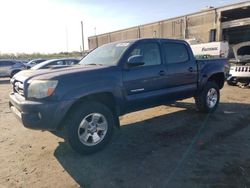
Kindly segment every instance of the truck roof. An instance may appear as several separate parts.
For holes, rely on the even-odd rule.
[[[161,38],[141,38],[137,39],[133,39],[125,40],[117,41],[109,43],[106,44],[114,44],[127,42],[128,43],[133,43],[139,41],[151,41],[149,40],[155,41],[153,40],[158,41],[165,41],[176,42],[180,42],[187,43],[186,41],[177,39]]]

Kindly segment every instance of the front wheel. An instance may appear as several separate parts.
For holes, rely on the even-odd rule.
[[[207,82],[207,83],[201,92],[196,98],[195,96],[195,102],[198,110],[206,113],[215,111],[216,107],[217,108],[220,98],[220,92],[219,88],[217,84],[213,82]]]
[[[113,128],[115,123],[113,114],[109,108],[102,104],[97,102],[84,102],[73,112],[69,118],[67,127],[66,128],[66,134],[68,141],[69,145],[76,151],[82,154],[90,154],[96,152],[100,150],[107,144],[111,137],[113,132]]]

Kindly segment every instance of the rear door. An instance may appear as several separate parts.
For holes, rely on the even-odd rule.
[[[123,83],[125,91],[126,98],[129,105],[137,105],[145,99],[152,99],[160,95],[161,95],[162,89],[164,89],[165,76],[164,67],[162,63],[160,52],[160,47],[158,42],[146,41],[142,42],[131,48],[133,48],[129,54],[126,59],[134,55],[143,55],[145,64],[141,66],[133,67],[124,69],[123,74]]]
[[[167,94],[173,97],[175,100],[188,97],[193,96],[195,91],[196,91],[197,85],[197,66],[195,60],[191,55],[191,51],[189,51],[190,48],[185,43],[168,41],[169,42],[163,42],[162,47],[163,54],[164,60],[164,65],[166,69],[166,72],[167,82],[165,82],[166,86],[164,87],[168,88]]]

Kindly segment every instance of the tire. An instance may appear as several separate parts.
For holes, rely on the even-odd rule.
[[[75,151],[81,154],[89,154],[94,153],[104,148],[105,145],[110,141],[113,131],[115,123],[115,119],[113,114],[110,109],[101,103],[95,102],[84,102],[73,111],[69,118],[65,129],[66,133],[66,137],[69,144]]]
[[[16,70],[12,72],[11,71],[10,78],[11,78],[17,73],[21,70]]]
[[[237,84],[237,82],[234,82],[227,80],[227,84],[231,86],[236,86]]]
[[[218,105],[220,98],[220,91],[218,86],[216,83],[212,82],[209,81],[205,86],[199,95],[200,96],[195,97],[195,101],[198,111],[206,113],[214,112],[216,109]]]

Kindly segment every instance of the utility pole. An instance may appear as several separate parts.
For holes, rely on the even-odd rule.
[[[81,21],[81,27],[82,41],[82,52],[84,56],[84,38],[83,25],[83,21]]]

